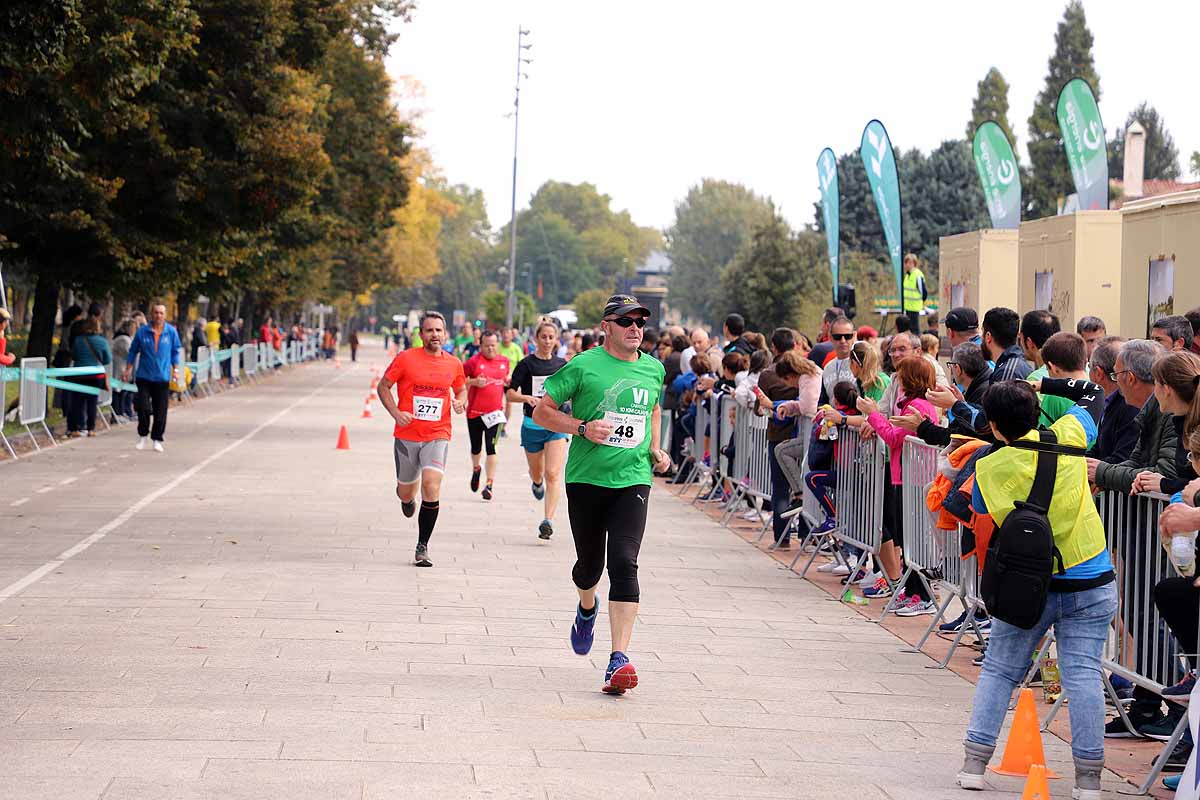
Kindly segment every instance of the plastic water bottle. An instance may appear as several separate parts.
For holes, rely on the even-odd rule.
[[[1189,576],[1195,572],[1195,544],[1197,536],[1197,531],[1186,533],[1178,533],[1173,536],[1171,542],[1170,557],[1173,564],[1182,575]]]
[[[853,605],[869,605],[870,600],[854,594],[850,589],[846,589],[842,597],[842,602]]]

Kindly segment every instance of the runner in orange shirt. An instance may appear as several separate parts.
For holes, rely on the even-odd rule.
[[[397,486],[396,491],[405,517],[412,517],[416,509],[416,498],[419,488],[422,501],[418,521],[418,540],[413,563],[420,567],[432,567],[428,552],[428,544],[438,516],[440,491],[451,434],[450,411],[461,415],[465,409],[466,385],[462,362],[441,349],[446,337],[445,318],[439,312],[427,311],[422,317],[420,324],[423,347],[404,350],[396,356],[378,385],[378,394],[384,407],[395,421],[394,446]],[[397,391],[394,398],[391,390],[394,385]]]

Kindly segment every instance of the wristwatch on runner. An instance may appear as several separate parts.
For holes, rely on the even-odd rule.
[[[577,429],[578,435],[582,436],[586,436],[586,422],[581,422]]]

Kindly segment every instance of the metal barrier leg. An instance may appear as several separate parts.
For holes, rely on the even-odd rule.
[[[18,458],[16,453],[8,439],[4,435],[2,431],[0,431],[0,440],[15,461]],[[0,421],[0,425],[2,425],[2,421]]]
[[[982,641],[983,637],[975,620],[975,616],[981,607],[979,603],[973,600],[967,604],[965,623],[958,630],[944,659],[932,668],[943,669],[947,667],[954,653],[960,645],[968,629],[968,622],[970,628],[974,630],[977,637]]]
[[[956,595],[952,593],[947,593],[945,598],[938,606],[937,611],[924,633],[916,645],[908,648],[903,648],[900,652],[912,653],[921,652],[925,644],[929,637],[941,622],[944,617],[949,606]],[[962,628],[966,626],[965,617]]]
[[[906,585],[908,579],[916,569],[910,564],[906,564],[906,568],[901,577],[896,583],[892,584],[892,593],[889,597],[884,609],[879,618],[874,621],[878,624],[884,620],[889,612],[894,608],[898,590],[902,590],[902,587]],[[892,582],[887,578],[886,571],[881,571],[884,577],[890,583]]]
[[[732,520],[732,518],[746,493],[747,487],[739,483],[732,494],[731,498],[721,519],[722,526],[728,526]]]
[[[1189,721],[1188,714],[1184,713],[1180,719],[1170,738],[1164,745],[1160,753],[1155,759],[1150,772],[1144,781],[1135,791],[1124,787],[1117,787],[1118,794],[1135,795],[1147,795],[1150,788],[1158,778],[1164,767],[1167,759],[1178,743],[1187,727]]]

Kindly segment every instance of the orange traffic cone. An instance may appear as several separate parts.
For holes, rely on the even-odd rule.
[[[378,384],[378,377],[373,377],[370,384],[370,391],[374,392],[377,388]]]
[[[346,426],[342,424],[339,434],[336,449],[341,450],[351,450],[349,442],[348,433]]]
[[[370,405],[371,395],[367,395],[364,401],[364,405],[362,413],[360,418],[372,418],[373,416],[370,409]]]
[[[1024,786],[1022,800],[1050,800],[1050,793],[1047,778],[1047,771],[1045,766],[1037,763],[1030,765],[1029,774]]]
[[[1040,733],[1040,728],[1032,689],[1025,688],[1020,691],[1012,725],[1000,766],[988,768],[999,774],[1022,777],[1029,775],[1032,766],[1042,766],[1046,778],[1055,778],[1060,777],[1047,768]]]

